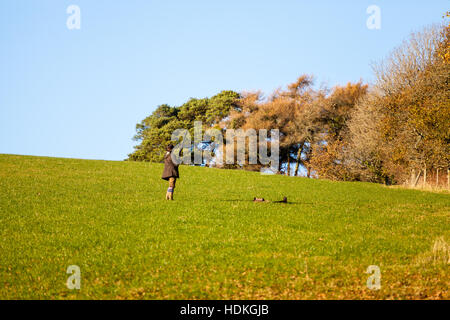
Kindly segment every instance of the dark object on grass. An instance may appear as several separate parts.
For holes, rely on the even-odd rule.
[[[253,202],[269,202],[271,201],[267,201],[263,198],[256,198],[256,196],[253,200]],[[284,197],[283,200],[279,201],[274,201],[274,203],[287,203],[287,197]]]
[[[287,197],[284,197],[283,200],[279,201],[275,201],[275,203],[287,203]]]

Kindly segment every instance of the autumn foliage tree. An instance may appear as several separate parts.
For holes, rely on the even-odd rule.
[[[336,180],[355,180],[355,174],[352,172],[347,151],[349,147],[349,133],[348,122],[356,105],[363,96],[367,93],[368,85],[362,84],[362,81],[354,84],[350,83],[343,87],[337,86],[332,90],[331,94],[321,101],[322,106],[321,115],[319,120],[322,125],[322,138],[319,143],[315,144],[312,149],[311,165],[315,173],[318,177]]]
[[[448,44],[448,32],[439,27],[430,27],[419,33],[412,34],[409,40],[395,50],[390,56],[375,67],[377,80],[367,99],[360,101],[350,123],[351,157],[355,160],[355,167],[361,176],[370,181],[387,181],[395,183],[417,182],[417,171],[425,175],[431,168],[448,167],[450,128],[449,64],[441,56]]]

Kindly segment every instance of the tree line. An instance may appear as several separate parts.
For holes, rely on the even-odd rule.
[[[245,92],[223,91],[210,98],[197,99],[192,98],[180,106],[161,105],[149,116],[136,126],[137,133],[134,139],[139,142],[127,160],[159,162],[163,159],[165,147],[170,143],[172,131],[180,128],[192,130],[194,121],[202,121],[204,128],[231,129],[280,129],[279,174],[320,178],[344,181],[364,181],[391,184],[407,183],[416,185],[420,179],[429,184],[431,174],[438,185],[447,182],[450,159],[450,25],[429,27],[412,35],[386,58],[373,66],[375,81],[371,85],[361,82],[332,87],[316,86],[313,75],[302,75],[296,81],[265,96],[260,92]],[[261,170],[261,165],[242,165],[244,170]],[[211,147],[214,141],[204,141],[200,147]],[[236,165],[224,165],[224,168],[242,168]]]

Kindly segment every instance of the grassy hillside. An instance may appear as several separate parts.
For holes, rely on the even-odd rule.
[[[276,176],[265,176],[255,173],[181,166],[174,202],[165,201],[166,182],[160,179],[162,164],[76,160],[4,155],[0,156],[0,298],[77,299],[91,298],[158,299],[259,299],[414,298],[449,299],[449,264],[444,241],[450,244],[450,195],[389,188],[374,184],[356,183],[342,183]],[[365,272],[369,264],[381,267],[381,291],[371,291],[365,286],[368,276]],[[68,291],[66,270],[69,265],[79,265],[82,273],[81,290]],[[254,203],[250,200],[256,196],[275,201],[288,196],[289,204]]]

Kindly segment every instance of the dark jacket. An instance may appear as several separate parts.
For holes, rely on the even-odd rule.
[[[179,178],[179,176],[178,165],[175,165],[172,160],[170,151],[169,153],[168,151],[164,157],[164,170],[162,175],[162,179],[167,180],[169,180],[169,178]]]

